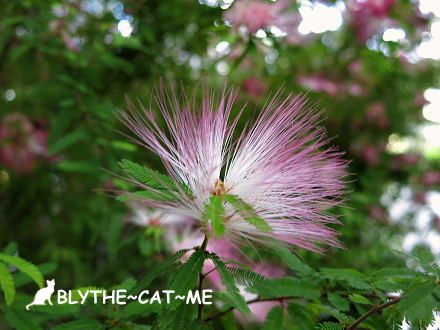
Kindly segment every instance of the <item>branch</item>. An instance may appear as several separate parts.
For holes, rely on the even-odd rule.
[[[363,322],[365,320],[371,315],[379,311],[395,304],[399,302],[402,298],[403,297],[394,297],[392,300],[386,303],[379,305],[375,306],[370,310],[356,320],[352,325],[347,328],[347,330],[354,330],[356,326]]]

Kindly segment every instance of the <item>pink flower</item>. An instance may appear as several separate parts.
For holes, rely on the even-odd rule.
[[[225,13],[225,19],[231,22],[235,26],[246,26],[248,33],[252,34],[256,32],[260,29],[264,29],[268,26],[273,24],[277,21],[275,13],[276,14],[277,7],[272,3],[256,0],[240,0],[235,2],[233,6]]]
[[[394,157],[391,163],[391,168],[396,169],[400,169],[410,165],[415,165],[419,162],[421,158],[420,154],[408,152],[404,154],[398,155]]]
[[[381,32],[384,28],[392,26],[394,24],[393,20],[389,18],[389,14],[396,0],[367,0],[363,1],[353,0],[349,4],[348,9],[349,23],[355,30],[356,35],[359,41],[363,43],[375,34]]]
[[[288,43],[293,44],[297,44],[308,40],[298,32],[298,26],[303,19],[298,11],[289,11],[288,8],[292,1],[293,0],[279,0],[273,3],[260,0],[237,0],[231,8],[227,10],[224,16],[225,19],[233,24],[235,28],[242,27],[246,27],[247,33],[251,34],[255,33],[260,29],[266,29],[271,26],[275,26],[287,34],[285,40]]]
[[[327,78],[318,74],[316,75],[308,75],[310,76],[303,75],[298,78],[298,83],[303,86],[303,87],[315,92],[319,92],[323,91],[333,96],[339,92],[339,87],[337,83]]]
[[[243,90],[249,95],[254,98],[258,98],[262,96],[265,93],[267,86],[265,82],[255,77],[249,77],[243,81],[242,86]]]
[[[424,186],[432,186],[440,183],[440,171],[429,171],[425,173],[422,178],[421,181]]]
[[[36,128],[27,116],[19,113],[14,113],[4,117],[0,126],[0,163],[18,173],[26,174],[32,171],[35,166],[38,157],[47,155],[47,140],[48,134],[45,130]]]
[[[374,123],[375,123],[378,128],[382,129],[382,130],[387,128],[389,123],[388,121],[388,117],[386,111],[386,106],[381,102],[374,102],[369,105],[366,112],[366,117],[367,122]]]
[[[327,143],[324,129],[316,126],[319,115],[309,108],[304,97],[291,95],[282,100],[279,92],[260,112],[254,123],[240,133],[240,137],[233,143],[232,138],[238,117],[229,122],[230,111],[236,94],[233,90],[222,94],[219,100],[215,102],[214,97],[205,94],[201,106],[196,106],[193,101],[180,105],[176,94],[168,95],[162,86],[158,91],[157,103],[166,124],[166,133],[158,126],[154,113],[145,109],[141,113],[129,102],[129,112],[121,112],[121,121],[138,136],[135,142],[159,155],[169,175],[178,187],[183,183],[190,189],[190,196],[181,189],[169,192],[175,197],[171,200],[161,200],[139,199],[144,205],[161,209],[168,213],[177,213],[199,220],[203,230],[210,232],[210,224],[203,220],[205,206],[213,195],[235,195],[247,204],[271,227],[272,231],[264,231],[250,224],[225,201],[225,230],[224,238],[231,242],[243,244],[253,241],[264,244],[278,241],[316,251],[322,251],[321,245],[341,246],[336,237],[337,233],[325,225],[338,221],[324,210],[341,203],[345,185],[342,180],[346,163],[340,160],[340,153],[333,148],[322,149]],[[154,192],[155,189],[131,179],[140,187]]]
[[[386,213],[383,207],[382,207],[378,205],[373,205],[369,210],[369,215],[371,218],[376,220],[380,222],[386,223]]]

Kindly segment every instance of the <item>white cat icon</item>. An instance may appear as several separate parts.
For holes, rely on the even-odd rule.
[[[55,280],[53,279],[51,280],[46,280],[47,286],[47,287],[38,290],[32,302],[26,306],[26,309],[29,310],[29,307],[35,305],[45,305],[45,302],[48,301],[49,305],[53,305],[50,299],[55,290],[54,288],[55,284]]]

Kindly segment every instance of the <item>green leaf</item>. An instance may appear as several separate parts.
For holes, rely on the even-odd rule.
[[[348,269],[328,268],[321,268],[320,271],[325,278],[334,279],[353,280],[366,279],[366,276],[358,271],[353,269]]]
[[[29,312],[23,309],[23,311],[18,310],[11,308],[7,308],[4,313],[4,317],[10,327],[5,328],[7,329],[12,328],[12,329],[27,330],[38,330],[42,329],[37,323],[35,319],[29,317]]]
[[[352,302],[361,304],[372,305],[372,303],[369,299],[362,295],[355,293],[354,294],[350,294],[348,298],[352,301]]]
[[[20,272],[22,273],[15,274],[14,279],[16,285],[16,289],[31,282],[32,280],[29,276],[24,273]],[[41,264],[37,265],[38,269],[39,269],[43,276],[51,273],[55,271],[57,267],[56,264],[52,263],[43,263],[45,264]]]
[[[398,290],[401,289],[400,285],[397,283],[393,282],[389,280],[380,280],[378,281],[373,283],[373,286],[379,289],[387,291],[391,291],[393,292]]]
[[[329,301],[334,307],[340,311],[345,312],[349,311],[350,307],[350,304],[348,300],[336,294],[332,293],[328,293],[327,297]]]
[[[15,297],[15,290],[14,281],[12,276],[10,273],[8,268],[4,263],[0,262],[0,286],[5,296],[5,300],[7,305],[11,305]]]
[[[41,289],[44,285],[44,280],[43,276],[40,271],[36,266],[25,260],[19,257],[15,256],[8,255],[1,253],[0,254],[0,260],[2,260],[17,268],[17,269],[26,274],[33,280],[37,283]]]
[[[155,278],[164,273],[169,272],[178,266],[180,266],[178,262],[181,257],[191,249],[184,249],[177,252],[168,258],[159,265],[153,269],[149,271],[148,275],[143,279],[136,284],[126,295],[138,295],[142,291],[148,288],[150,284]]]
[[[280,306],[276,306],[271,309],[267,315],[263,325],[262,330],[282,329],[283,323],[283,310]]]
[[[151,188],[167,190],[178,191],[178,189],[171,178],[154,170],[144,167],[136,163],[126,159],[122,159],[119,163],[120,167],[127,173],[140,182]]]
[[[298,329],[313,329],[314,327],[314,322],[312,321],[306,308],[294,302],[290,302],[288,306],[288,310],[289,316]]]
[[[153,191],[147,190],[141,190],[143,191],[138,191],[121,195],[116,198],[116,200],[123,202],[132,199],[136,200],[137,199],[141,200],[146,199],[144,200],[166,201],[173,201],[177,200],[177,197],[171,192],[167,190],[157,190]]]
[[[223,196],[224,200],[230,203],[238,214],[247,222],[254,227],[259,230],[267,232],[271,232],[272,228],[268,225],[266,221],[258,216],[254,209],[240,198],[235,195],[224,194]]]
[[[232,302],[235,307],[244,314],[249,315],[251,312],[246,302],[240,293],[236,285],[235,285],[233,276],[229,273],[226,266],[216,254],[212,253],[208,256],[213,260],[214,264],[222,282],[226,287],[227,291],[232,299]]]
[[[260,283],[256,283],[255,287],[256,291],[261,297],[270,298],[275,298],[285,296],[291,296],[300,297],[308,299],[314,299],[320,297],[321,293],[317,285],[312,281],[302,279],[298,279],[291,277],[284,277],[286,278],[268,279]]]
[[[332,322],[324,322],[319,324],[318,329],[323,330],[343,330],[344,328],[343,326],[338,323]]]
[[[315,272],[311,267],[304,262],[297,256],[293,253],[292,252],[285,249],[278,249],[277,251],[276,249],[276,254],[280,257],[284,264],[285,264],[291,269],[302,275],[307,275],[311,274]]]
[[[76,329],[80,330],[87,329],[104,329],[105,327],[97,321],[92,319],[87,319],[89,320],[77,320],[68,322],[57,326],[52,328],[54,330],[71,330]]]
[[[48,151],[51,155],[58,153],[69,147],[82,140],[86,137],[86,133],[81,130],[77,130],[67,134],[59,139],[55,142],[50,144]]]
[[[420,285],[419,285],[412,288],[409,292],[404,294],[404,298],[398,303],[398,307],[402,309],[403,310],[407,310],[411,308],[415,305],[418,304],[431,295],[431,293],[435,290],[436,286],[436,284],[432,282],[424,284]]]
[[[215,237],[222,237],[225,231],[225,227],[224,223],[225,219],[225,211],[223,205],[222,196],[210,196],[209,203],[205,204],[204,210],[203,219],[207,221],[211,221],[212,226],[214,233]]]
[[[158,315],[156,320],[154,329],[166,330],[170,329],[177,330],[193,330],[192,321],[197,317],[196,310],[196,306],[192,304],[181,304],[176,310],[172,311],[164,307]]]
[[[385,268],[380,270],[373,273],[372,276],[376,278],[387,278],[392,277],[390,278],[398,277],[396,278],[408,277],[412,277],[420,275],[422,275],[423,274],[419,272],[412,269],[404,268]]]
[[[254,286],[256,282],[260,282],[266,280],[266,278],[262,275],[258,273],[245,269],[234,267],[227,267],[228,272],[233,276],[235,281],[239,284],[247,286]]]
[[[206,257],[205,253],[202,249],[198,249],[192,254],[186,263],[181,266],[173,280],[170,285],[170,289],[175,291],[175,296],[179,295],[186,296],[191,289],[195,286],[199,277],[199,274],[202,270],[204,262]],[[175,299],[170,302],[168,306],[171,310],[175,308],[181,301]]]

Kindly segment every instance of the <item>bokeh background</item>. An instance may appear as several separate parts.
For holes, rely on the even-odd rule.
[[[0,246],[42,267],[49,276],[56,276],[57,287],[71,288],[92,285],[106,287],[122,282],[129,276],[138,276],[160,261],[166,250],[162,228],[138,226],[130,208],[98,191],[105,189],[126,189],[127,183],[112,176],[108,171],[118,172],[118,160],[125,158],[162,170],[158,159],[145,150],[128,142],[119,131],[127,132],[115,116],[115,110],[125,107],[124,94],[149,104],[153,87],[159,78],[180,83],[188,88],[208,83],[220,92],[226,82],[240,88],[236,109],[248,104],[241,125],[252,118],[269,96],[283,87],[286,92],[307,92],[310,100],[324,110],[322,124],[350,162],[349,194],[345,207],[332,210],[341,216],[342,225],[335,226],[346,249],[330,249],[323,255],[305,251],[297,251],[311,266],[348,267],[364,271],[389,266],[411,266],[411,261],[395,251],[413,252],[418,249],[430,250],[438,260],[440,252],[440,3],[436,0],[309,0],[265,2],[240,0],[70,0],[23,0],[0,2]],[[23,286],[23,291],[32,294],[35,286]]]

